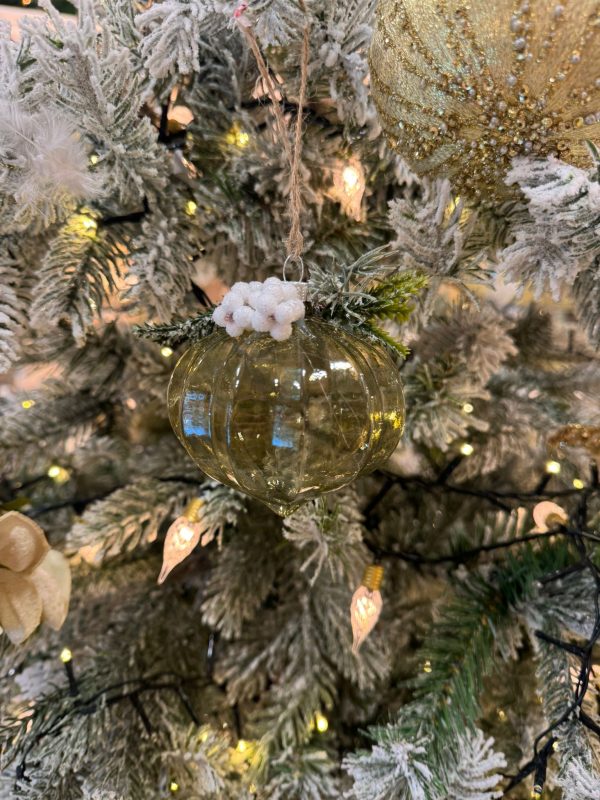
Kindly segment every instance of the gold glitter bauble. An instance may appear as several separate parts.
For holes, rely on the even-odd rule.
[[[504,182],[514,156],[555,156],[578,167],[592,164],[584,141],[600,141],[600,2],[591,0],[380,0],[376,27],[370,53],[372,91],[383,126],[393,148],[404,157],[419,175],[450,177],[457,190],[482,202],[503,200],[515,193]]]
[[[559,429],[547,440],[550,447],[557,448],[561,446],[565,446],[587,451],[589,455],[596,458],[600,457],[600,426],[589,426],[578,424],[570,424]]]
[[[168,390],[169,417],[176,435],[197,465],[208,475],[258,499],[282,515],[288,515],[308,499],[345,486],[362,473],[375,469],[387,460],[399,442],[404,422],[404,399],[398,370],[381,344],[354,335],[328,322],[311,319],[294,324],[292,335],[285,341],[275,341],[269,334],[252,332],[234,339],[219,330],[188,349],[175,367]]]

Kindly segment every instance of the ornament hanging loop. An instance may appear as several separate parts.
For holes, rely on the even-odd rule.
[[[294,130],[293,143],[289,141],[289,126],[284,116],[281,106],[281,97],[261,50],[252,27],[242,20],[243,12],[247,6],[243,4],[238,7],[240,13],[233,14],[254,56],[267,94],[271,101],[271,108],[274,115],[276,129],[289,164],[290,176],[290,183],[288,203],[288,212],[290,220],[290,228],[286,243],[287,256],[298,259],[303,251],[304,243],[301,227],[302,200],[300,166],[301,162],[303,113],[306,102],[310,48],[310,21],[304,0],[299,0],[299,6],[306,19],[303,33],[300,66],[300,82],[298,94],[296,122]]]
[[[289,280],[287,274],[288,268],[292,265],[296,266],[299,272],[299,276],[294,281],[299,283],[303,281],[305,276],[305,266],[302,257],[291,254],[286,257],[283,266],[282,276],[285,283]]]

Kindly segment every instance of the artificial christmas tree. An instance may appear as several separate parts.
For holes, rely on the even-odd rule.
[[[371,96],[367,58],[377,14],[373,0],[257,0],[252,3],[168,0],[150,5],[82,0],[71,17],[45,4],[46,17],[23,17],[20,33],[0,40],[0,371],[0,512],[26,516],[69,561],[72,583],[69,612],[17,644],[0,635],[0,797],[57,800],[219,799],[310,800],[490,800],[500,796],[587,800],[600,796],[597,698],[600,488],[598,474],[600,297],[599,170],[593,123],[565,134],[578,153],[556,147],[500,152],[493,180],[507,188],[482,198],[445,179],[447,173],[406,151],[420,177],[389,147]],[[382,421],[393,412],[382,387],[404,386],[406,428],[398,448],[376,472],[306,502],[284,519],[256,501],[200,472],[181,447],[168,424],[167,385],[178,358],[214,337],[236,350],[260,346],[255,362],[273,384],[280,354],[313,326],[327,327],[328,340],[309,355],[336,367],[298,361],[286,392],[320,389],[323,409],[295,400],[295,435],[287,440],[276,387],[257,385],[263,468],[276,486],[278,447],[307,452],[305,437],[334,473],[344,452],[326,426],[331,403],[343,429],[361,429],[354,448],[389,449]],[[574,2],[538,16],[539,5],[427,0],[424,10],[431,62],[447,45],[463,55],[443,67],[459,88],[477,60],[482,35],[488,51],[525,24],[523,57],[547,20],[552,47],[570,54],[579,16]],[[250,298],[266,278],[282,278],[285,259],[305,263],[304,308],[278,308],[293,297]],[[382,3],[385,24],[401,30],[402,70],[423,60],[423,40],[404,35],[408,2]],[[222,369],[232,386],[207,418],[222,415],[226,471],[238,429],[229,413],[238,375],[231,362]],[[594,115],[598,75],[587,57],[581,63],[587,86],[572,86],[579,66],[573,62],[563,110],[586,101]],[[201,378],[190,389],[182,418],[191,432],[204,389]],[[360,413],[334,382],[350,371],[364,401]],[[0,539],[0,609],[11,620],[12,603]],[[473,8],[495,22],[472,38],[465,27]],[[241,281],[243,298],[214,311],[229,288]],[[467,175],[478,126],[471,146],[451,153]],[[393,99],[404,113],[421,89],[410,79],[408,97]],[[586,54],[600,35],[590,16],[585,25]],[[382,56],[381,22],[371,58]],[[402,151],[409,138],[397,135],[390,143]],[[480,149],[470,172],[479,181]]]

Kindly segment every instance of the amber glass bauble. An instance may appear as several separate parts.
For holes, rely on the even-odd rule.
[[[308,499],[348,484],[359,475],[384,463],[398,444],[404,424],[404,401],[398,369],[381,343],[353,335],[329,322],[311,319],[295,324],[291,338],[277,342],[267,333],[247,333],[235,339],[220,331],[189,347],[175,367],[168,391],[169,415],[174,431],[193,460],[207,475],[258,499],[283,516],[291,513]]]
[[[505,182],[515,157],[544,158],[552,153],[569,164],[584,167],[593,165],[586,141],[600,142],[600,6],[596,0],[443,0],[379,0],[370,57],[372,91],[382,124],[393,148],[402,155],[419,175],[449,177],[457,192],[480,203],[495,203],[511,197],[517,190]]]

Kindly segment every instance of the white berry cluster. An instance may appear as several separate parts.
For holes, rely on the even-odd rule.
[[[297,284],[283,281],[276,277],[270,277],[264,283],[253,281],[248,283],[244,282],[235,283],[211,316],[216,325],[224,327],[230,336],[236,337],[247,331],[269,332],[274,340],[283,341],[288,339],[292,332],[292,323],[305,318],[305,304],[300,298]]]

